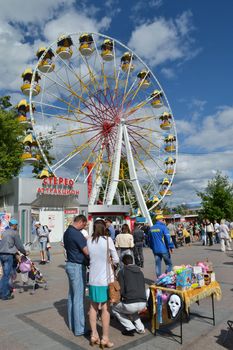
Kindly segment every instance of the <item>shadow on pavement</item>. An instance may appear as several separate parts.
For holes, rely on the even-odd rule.
[[[216,343],[220,345],[226,349],[232,350],[233,346],[233,333],[229,328],[228,330],[222,329],[220,334],[217,336],[214,337],[218,339],[217,340]]]
[[[233,265],[233,262],[225,262],[222,264],[227,265]]]
[[[54,307],[55,307],[59,315],[63,318],[65,323],[67,326],[68,328],[68,324],[67,309],[67,299],[63,299],[54,303]]]
[[[58,264],[58,268],[65,269],[65,265],[64,264],[60,264],[59,266]]]

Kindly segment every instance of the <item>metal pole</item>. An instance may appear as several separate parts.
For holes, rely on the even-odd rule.
[[[214,301],[214,296],[215,295],[211,294],[212,302],[212,306],[213,320],[213,324],[215,327],[215,316]]]

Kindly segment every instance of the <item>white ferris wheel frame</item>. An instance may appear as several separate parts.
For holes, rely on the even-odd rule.
[[[154,209],[163,199],[170,188],[172,184],[176,170],[176,166],[178,154],[178,146],[176,126],[172,111],[166,95],[160,83],[148,66],[135,52],[115,38],[102,34],[94,32],[90,32],[89,34],[112,40],[115,48],[115,42],[128,51],[132,53],[150,73],[156,82],[162,92],[168,107],[171,112],[171,117],[173,122],[173,126],[176,139],[176,151],[175,149],[176,162],[174,165],[174,171],[171,176],[169,184],[166,189],[166,191],[160,198],[158,202],[157,202],[148,209],[145,202],[136,172],[132,151],[128,135],[127,126],[123,118],[119,124],[118,129],[117,142],[113,158],[111,176],[105,200],[105,204],[112,205],[113,200],[116,193],[119,180],[121,151],[123,139],[125,145],[130,178],[137,200],[140,209],[143,215],[147,220],[148,224],[152,226],[152,219],[151,221],[150,211]],[[33,108],[33,97],[32,92],[36,74],[39,65],[48,51],[52,47],[57,44],[57,40],[50,44],[38,61],[33,72],[29,97],[30,116],[33,127],[35,123]],[[90,197],[89,202],[91,205],[95,202],[101,186],[101,169],[99,169],[99,174],[97,174],[95,183],[94,183]],[[56,169],[52,169],[43,150],[39,138],[35,135],[39,149],[44,159],[49,170],[56,174],[56,170],[62,165],[59,165]],[[74,32],[76,33],[67,34],[67,36],[80,36],[83,32]],[[67,161],[71,159],[77,153],[74,153],[67,158]],[[115,55],[114,51],[114,63],[116,71],[117,71]],[[97,48],[95,40],[93,41],[99,57],[99,52]],[[66,62],[60,57],[64,64],[70,69]],[[43,88],[40,95],[43,96]],[[148,102],[152,99],[148,97]],[[59,160],[60,163],[65,160]],[[132,62],[131,58],[130,65]],[[89,175],[85,180],[86,181]],[[129,76],[129,69],[128,74]]]

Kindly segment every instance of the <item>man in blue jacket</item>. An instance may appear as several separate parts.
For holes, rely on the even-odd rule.
[[[150,247],[152,250],[155,256],[155,267],[157,278],[162,274],[161,267],[162,259],[163,259],[166,265],[166,272],[170,272],[172,269],[172,264],[170,252],[171,254],[173,251],[174,246],[171,239],[169,231],[166,226],[165,224],[163,215],[157,215],[156,218],[156,223],[150,228],[149,235],[149,241]]]

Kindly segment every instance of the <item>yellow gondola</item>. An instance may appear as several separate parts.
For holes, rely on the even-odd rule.
[[[163,195],[168,196],[172,195],[172,192],[173,191],[164,189],[159,192],[161,196],[165,196]]]
[[[145,89],[150,86],[151,82],[150,81],[150,73],[148,71],[144,70],[140,72],[139,72],[137,76],[139,79],[139,84],[141,88]]]
[[[33,73],[32,69],[30,68],[29,68],[25,70],[22,75],[23,80],[23,84],[21,87],[22,92],[26,95],[28,96],[30,93],[31,84]],[[40,78],[41,79],[38,73],[36,71],[35,76],[34,83],[32,89],[32,96],[35,96],[39,94],[41,90],[39,83]]]
[[[174,165],[176,163],[176,159],[171,157],[172,156],[170,156],[166,158],[164,162],[165,165]]]
[[[43,57],[43,59],[39,62],[38,67],[38,68],[41,72],[48,73],[53,71],[55,67],[55,65],[52,61],[52,59],[54,56],[54,54],[52,50],[50,48]],[[38,61],[44,53],[45,53],[46,49],[45,47],[40,47],[36,54]]]
[[[108,39],[106,39],[101,46],[101,55],[103,59],[103,60],[107,61],[111,61],[114,57],[113,52],[113,44],[112,40]]]
[[[153,196],[152,200],[155,204],[156,203],[160,200],[158,196],[154,195],[156,196]]]
[[[26,113],[28,112],[29,108],[29,106],[26,100],[24,99],[20,101],[17,106],[18,116],[18,118],[17,118],[20,123],[27,123],[28,120],[27,119]]]
[[[176,136],[175,136],[171,134],[170,134],[166,136],[164,140],[165,144],[164,150],[167,152],[175,152],[176,150],[176,143],[175,145],[176,140]]]
[[[169,179],[168,178],[164,178],[161,182],[160,184],[164,186],[168,186],[170,183]]]
[[[49,169],[46,169],[46,168],[42,170],[38,176],[38,178],[42,179],[50,177],[52,177],[51,173],[47,170]]]
[[[167,112],[164,112],[162,116],[161,115],[159,119],[161,120],[160,128],[164,130],[169,130],[171,128],[172,124],[171,122],[172,118],[171,114]]]
[[[124,72],[128,72],[129,69],[130,71],[130,72],[134,70],[135,66],[133,63],[134,58],[133,54],[129,52],[125,52],[121,58],[121,68]]]
[[[31,132],[30,133],[30,129],[29,132],[25,137],[22,143],[25,145],[36,146],[37,146],[37,142],[35,138]]]
[[[175,162],[176,164],[176,159],[171,157],[169,157],[165,159],[164,164],[165,164],[167,168],[166,167],[165,173],[169,175],[173,175],[175,171],[174,166]]]
[[[89,56],[93,53],[94,49],[93,44],[93,38],[91,34],[85,33],[81,35],[79,39],[80,44],[79,49],[80,53],[84,56]]]
[[[151,105],[154,108],[159,108],[163,106],[162,95],[163,97],[162,91],[156,90],[151,94],[150,98],[151,97],[152,98]]]
[[[22,143],[23,143],[24,147],[24,151],[22,155],[22,160],[26,162],[31,163],[35,162],[39,160],[38,148],[37,143],[32,133],[30,133],[26,135]]]
[[[63,35],[59,37],[57,43],[58,48],[57,48],[56,52],[59,57],[65,60],[66,59],[70,59],[73,53],[73,51],[71,47],[73,44],[73,42],[70,36],[66,35]]]

